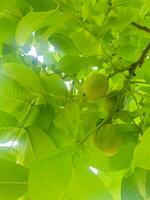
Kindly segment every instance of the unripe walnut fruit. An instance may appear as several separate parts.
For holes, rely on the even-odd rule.
[[[123,91],[117,90],[111,90],[113,91],[109,92],[107,96],[105,97],[103,101],[105,110],[108,112],[114,112],[119,110],[123,108],[124,106],[125,99],[125,95],[121,92]]]
[[[103,151],[107,156],[111,156],[117,153],[117,152],[121,146],[122,144],[122,138],[120,133],[118,132],[117,125],[111,124],[104,124],[97,132],[94,137],[94,141],[95,145]]]
[[[107,92],[109,87],[109,83],[107,77],[106,78],[103,74],[95,73],[93,74],[87,78],[83,84],[83,92],[89,99],[94,100],[98,99],[106,95]]]

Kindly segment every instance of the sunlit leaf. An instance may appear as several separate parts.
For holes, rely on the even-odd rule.
[[[148,159],[148,158],[150,154],[149,144],[150,136],[150,129],[148,128],[145,132],[140,143],[139,143],[135,149],[134,157],[133,162],[134,166],[139,167],[146,169],[150,169],[150,163]]]
[[[91,171],[88,165],[87,165],[82,161],[77,157],[79,156],[75,156],[73,162],[75,172],[79,182],[81,188],[80,189],[77,193],[78,197],[80,195],[79,191],[81,192],[81,196],[83,196],[83,199],[91,200],[93,199],[97,199],[112,200],[112,198],[109,192],[98,176]],[[74,189],[76,188],[71,188]],[[79,198],[80,200],[80,197]]]
[[[0,172],[1,170],[0,177],[0,197],[1,199],[10,200],[15,200],[20,197],[24,195],[24,194],[27,190],[28,172],[28,170],[24,167],[22,166],[9,161],[0,159]]]
[[[5,74],[15,80],[24,87],[28,89],[29,89],[35,93],[39,93],[43,94],[44,92],[44,88],[43,88],[41,83],[38,77],[32,70],[32,69],[27,66],[23,64],[17,63],[7,63],[3,65],[3,69]]]
[[[99,65],[99,62],[96,56],[83,57],[71,55],[67,55],[63,57],[62,56],[62,60],[61,58],[58,64],[58,68],[67,74],[71,75],[75,75],[79,73],[81,71],[89,67],[95,66]]]
[[[101,46],[100,44],[93,35],[89,32],[83,29],[80,29],[75,32],[73,32],[71,33],[71,37],[77,47],[81,53],[82,54],[86,56],[99,55],[101,55]]]
[[[30,105],[30,104],[34,98],[33,96],[28,93],[26,89],[20,86],[16,81],[11,79],[6,76],[4,76],[1,72],[0,77],[0,109],[4,111],[5,111],[16,114],[14,113],[21,110],[22,110],[26,107],[29,107]]]
[[[132,200],[134,198],[138,200],[144,200],[144,199],[140,193],[136,182],[134,174],[133,174],[129,176],[124,178],[122,181],[121,190],[121,200]]]
[[[27,40],[32,36],[32,32],[36,31],[37,29],[41,27],[43,23],[50,14],[50,12],[46,11],[48,12],[44,11],[46,12],[30,12],[22,18],[22,20],[20,21],[16,30],[16,40],[19,45],[24,45]]]
[[[48,1],[50,0],[45,0],[40,2],[37,0],[27,0],[28,4],[29,2],[32,7],[33,7],[34,11],[47,11],[55,8],[57,4],[56,3],[54,0]]]
[[[26,127],[26,132],[27,136],[26,137],[27,139],[33,154],[34,154],[35,160],[39,160],[44,159],[49,157],[56,152],[56,148],[53,142],[50,137],[39,128],[37,127],[28,127],[27,129]]]
[[[7,1],[2,1],[0,5],[0,12],[1,12],[6,9],[10,7],[15,1],[16,0],[5,0]]]
[[[29,181],[29,194],[32,200],[41,200],[45,199],[49,200],[53,199],[58,200],[63,199],[63,198],[68,187],[70,183],[72,171],[70,160],[69,156],[67,152],[63,152],[61,153],[56,155],[50,158],[37,163],[32,169],[30,174]]]

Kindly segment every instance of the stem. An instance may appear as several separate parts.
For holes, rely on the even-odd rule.
[[[128,69],[127,67],[126,69],[122,69],[113,73],[108,76],[108,78],[110,78],[120,73],[122,73],[129,70]]]
[[[78,147],[79,147],[85,143],[87,139],[91,136],[98,130],[106,123],[111,119],[111,115],[109,113],[107,117],[106,118],[106,119],[103,120],[96,128],[83,139],[77,146]]]
[[[143,64],[147,55],[147,54],[150,50],[150,43],[148,43],[148,44],[141,54],[141,55],[138,60],[133,63],[128,67],[119,71],[115,72],[108,77],[110,78],[115,75],[119,73],[126,72],[124,71],[129,71],[130,74],[135,75],[135,71],[138,66],[141,67]],[[131,25],[132,25],[139,29],[140,30],[142,30],[146,32],[150,33],[150,28],[148,28],[145,26],[140,25],[134,22],[132,22]]]
[[[134,94],[132,93],[133,98],[136,104],[140,118],[142,124],[143,122],[142,116],[138,102]]]
[[[137,127],[141,134],[142,136],[143,134],[143,132],[139,125],[135,123],[136,122],[132,119],[133,124]]]
[[[148,33],[150,33],[150,28],[147,27],[136,23],[134,22],[132,22],[131,25],[132,25],[139,29],[140,30],[144,31]]]
[[[12,142],[8,150],[9,152],[9,150],[13,145],[16,140],[19,136],[24,125],[29,116],[34,105],[35,104],[31,104],[28,111],[23,120],[19,128],[18,133]]]
[[[10,11],[4,10],[3,10],[2,14],[5,14],[10,16],[16,19],[16,20],[20,20],[23,16],[23,15],[19,17],[20,16],[13,15],[15,14],[8,12]],[[20,12],[20,14],[21,14],[21,13]]]
[[[140,95],[144,97],[150,98],[150,95],[146,94],[143,94],[139,92],[135,91],[132,92],[139,95]]]
[[[22,128],[27,120],[31,112],[34,105],[35,104],[31,104],[28,111],[23,120],[20,126],[20,128]]]
[[[148,43],[148,44],[145,48],[141,54],[141,55],[138,60],[131,64],[128,68],[130,74],[135,75],[135,71],[138,66],[141,67],[143,64],[147,55],[147,54],[150,50],[150,43]]]
[[[105,23],[108,16],[112,8],[112,4],[111,0],[108,0],[107,5],[108,3],[108,7],[103,21],[103,26],[104,24]]]
[[[141,81],[132,81],[129,83],[134,84],[142,84],[149,85],[150,87],[150,83]]]

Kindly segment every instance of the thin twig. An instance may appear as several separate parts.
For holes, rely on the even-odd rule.
[[[131,25],[132,25],[139,29],[140,30],[144,31],[148,33],[150,33],[150,28],[147,27],[136,23],[134,22],[132,22]]]
[[[34,105],[35,104],[31,104],[28,111],[25,116],[20,126],[19,127],[17,135],[16,135],[11,144],[9,148],[8,149],[9,152],[9,149],[13,147],[13,145],[19,136],[24,125],[29,116]]]
[[[138,102],[135,95],[134,94],[133,92],[132,94],[131,94],[134,100],[138,110],[139,115],[141,122],[142,124],[143,122],[142,116]]]
[[[141,96],[145,97],[150,98],[150,95],[146,94],[143,94],[139,92],[135,91],[132,92],[134,93]]]
[[[134,63],[130,66],[130,68],[138,66],[141,66],[143,64],[148,52],[150,51],[150,43],[148,43],[148,44],[144,50],[143,51],[139,59]]]
[[[5,14],[10,16],[16,19],[16,20],[20,20],[23,16],[24,15],[20,16],[16,16],[15,14],[11,13],[7,10],[3,10],[2,14]]]
[[[108,123],[108,122],[111,118],[111,114],[108,114],[108,115],[102,122],[97,125],[95,129],[86,136],[77,146],[77,148],[84,144],[90,136],[91,136],[99,130],[104,124]]]
[[[103,120],[97,127],[84,138],[84,139],[76,146],[79,147],[85,143],[89,137],[93,135],[102,125],[106,123],[106,120]]]
[[[134,84],[142,84],[149,85],[150,87],[150,83],[142,81],[132,81],[129,83]]]
[[[150,50],[150,43],[148,43],[148,44],[144,50],[143,51],[140,57],[136,62],[132,63],[129,67],[129,72],[135,72],[135,70],[138,66],[141,67],[144,62],[145,58],[146,58],[147,54]],[[134,22],[131,23],[131,24],[140,30],[142,30],[146,32],[150,33],[150,28],[147,27],[136,23]]]
[[[129,71],[130,74],[135,75],[135,71],[138,66],[141,67],[143,64],[148,52],[150,51],[150,42],[143,51],[141,55],[138,60],[133,63],[128,67],[117,72],[112,73],[114,74],[109,75],[109,79],[110,78],[115,75],[119,73],[126,72],[124,71]],[[134,22],[132,22],[131,25],[132,25],[139,29],[140,30],[144,31],[148,33],[150,33],[150,28],[146,27],[147,26],[140,25]]]
[[[124,71],[129,71],[129,74],[135,75],[135,71],[137,67],[141,67],[143,64],[147,55],[150,50],[150,43],[148,43],[148,44],[144,50],[142,51],[141,55],[138,60],[134,62],[126,68],[125,69],[121,69],[120,71],[115,72],[108,76],[110,77],[107,78],[110,78],[115,75],[119,73],[126,72]]]
[[[141,67],[143,64],[147,55],[147,54],[150,50],[150,43],[148,43],[148,44],[144,50],[143,51],[141,55],[138,60],[133,63],[128,67],[129,73],[135,75],[135,71],[137,67]]]
[[[118,71],[116,71],[108,76],[108,78],[110,78],[120,73],[122,73],[128,71],[128,68],[124,69],[124,68]]]

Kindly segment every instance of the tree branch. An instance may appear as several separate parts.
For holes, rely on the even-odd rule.
[[[150,33],[150,28],[146,27],[147,26],[140,25],[134,22],[132,22],[131,25],[132,25],[139,29],[140,30],[142,30],[148,33]]]
[[[148,52],[150,51],[150,42],[143,51],[141,55],[138,60],[133,63],[128,67],[129,73],[135,75],[135,71],[138,66],[141,67],[143,64]]]
[[[108,78],[110,78],[115,75],[119,73],[126,72],[124,71],[129,71],[130,74],[135,75],[135,71],[138,66],[141,67],[143,64],[147,55],[150,50],[150,42],[146,47],[141,54],[141,55],[138,60],[131,64],[131,65],[124,69],[122,69],[119,71],[115,72],[112,74],[110,74]]]
[[[129,72],[134,72],[135,70],[138,66],[141,67],[144,62],[145,59],[147,54],[150,50],[150,42],[145,49],[143,51],[140,57],[136,62],[132,63],[129,67]],[[134,22],[131,23],[131,24],[140,30],[142,30],[148,33],[150,33],[150,28],[147,27],[136,23]]]

